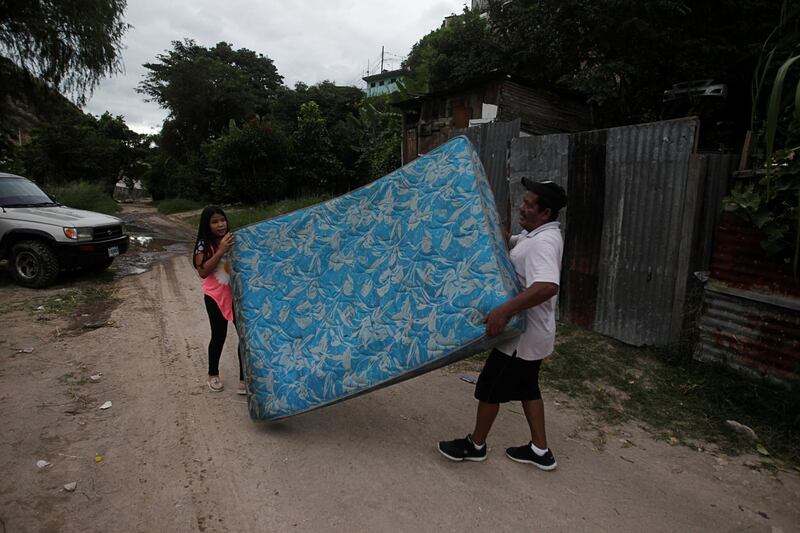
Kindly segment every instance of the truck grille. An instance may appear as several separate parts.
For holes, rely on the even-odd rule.
[[[93,240],[97,241],[110,239],[116,237],[122,236],[122,229],[121,225],[113,225],[109,226],[105,226],[99,227],[94,228],[93,233]]]

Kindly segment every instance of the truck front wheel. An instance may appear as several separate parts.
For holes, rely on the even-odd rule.
[[[26,240],[15,244],[12,248],[10,266],[12,276],[18,284],[28,287],[37,288],[42,288],[54,282],[59,271],[57,258],[52,250],[47,244],[36,241]]]

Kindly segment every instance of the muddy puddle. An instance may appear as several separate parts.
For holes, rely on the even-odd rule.
[[[118,256],[110,270],[114,272],[115,277],[121,277],[141,274],[147,272],[156,264],[164,260],[177,255],[186,255],[188,261],[191,244],[185,241],[181,241],[159,238],[143,233],[135,232],[140,228],[128,227],[130,238],[128,252]]]

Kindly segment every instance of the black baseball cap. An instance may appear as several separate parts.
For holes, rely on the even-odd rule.
[[[536,194],[542,201],[542,207],[551,209],[557,211],[567,205],[567,196],[565,190],[559,185],[552,181],[535,181],[524,176],[521,180],[522,185],[528,190]]]

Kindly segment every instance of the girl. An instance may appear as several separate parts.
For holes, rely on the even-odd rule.
[[[208,349],[208,385],[212,392],[220,392],[224,388],[219,376],[219,361],[226,337],[228,321],[235,320],[232,302],[232,291],[230,285],[229,269],[226,255],[233,245],[233,236],[228,230],[228,220],[223,210],[215,206],[208,206],[202,211],[193,257],[193,264],[202,280],[205,304],[211,327],[211,339]],[[241,359],[241,346],[239,352],[239,383],[238,394],[246,394]]]

